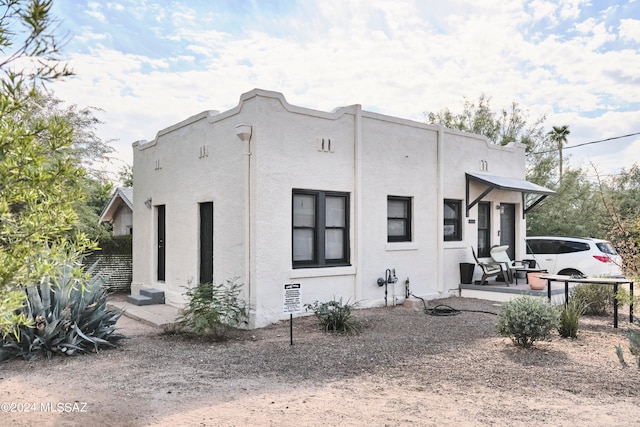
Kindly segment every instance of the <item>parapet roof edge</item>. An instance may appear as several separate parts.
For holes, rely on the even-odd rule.
[[[355,114],[358,104],[347,106],[339,107],[330,112],[323,111],[294,105],[289,103],[283,94],[279,92],[256,88],[241,94],[238,105],[228,110],[211,117],[209,121],[211,123],[222,120],[237,114],[241,111],[243,104],[254,98],[260,97],[277,99],[286,111],[293,113],[318,117],[334,120],[346,114]]]
[[[258,88],[255,88],[247,92],[241,94],[237,105],[231,109],[221,112],[214,110],[207,110],[193,116],[157,132],[156,137],[151,141],[136,141],[131,146],[145,149],[155,145],[159,137],[180,128],[204,119],[208,119],[208,123],[213,123],[234,116],[240,112],[245,102],[258,97],[277,99],[286,111],[293,113],[335,120],[346,114],[355,114],[360,107],[362,116],[375,119],[436,131],[440,129],[441,125],[418,122],[414,120],[363,110],[360,104],[355,104],[339,107],[330,112],[290,104],[282,93]],[[483,141],[491,148],[498,149],[514,150],[525,145],[516,143],[503,146],[492,143],[486,136],[449,128],[442,127],[446,133],[462,135]]]
[[[175,124],[160,130],[156,133],[156,137],[150,141],[139,140],[132,143],[132,147],[139,147],[140,150],[145,149],[155,145],[159,137],[196,122],[219,114],[218,110],[206,110],[204,111],[189,117]]]

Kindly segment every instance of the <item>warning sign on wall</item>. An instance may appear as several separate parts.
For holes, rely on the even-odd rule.
[[[283,305],[283,312],[287,314],[298,313],[302,311],[301,285],[298,283],[294,284],[284,284]]]

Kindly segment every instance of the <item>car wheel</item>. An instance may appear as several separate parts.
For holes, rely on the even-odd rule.
[[[559,275],[576,276],[583,276],[585,275],[581,272],[575,269],[565,269],[563,270],[562,270],[558,273]]]

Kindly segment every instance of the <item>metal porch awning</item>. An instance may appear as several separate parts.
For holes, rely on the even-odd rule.
[[[519,192],[522,193],[523,217],[534,207],[537,205],[549,195],[555,194],[556,192],[547,188],[522,179],[498,176],[476,173],[465,173],[466,181],[466,217],[468,217],[470,209],[478,203],[494,189]],[[483,192],[473,201],[469,203],[469,186],[471,181],[478,182],[487,186],[487,189]],[[526,194],[533,194],[540,195],[526,207]]]

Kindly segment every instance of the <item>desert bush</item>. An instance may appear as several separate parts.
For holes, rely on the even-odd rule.
[[[535,341],[550,339],[551,331],[557,328],[558,320],[558,312],[555,307],[545,300],[528,295],[525,295],[511,300],[503,304],[498,315],[498,323],[497,328],[500,335],[508,337],[517,345],[526,348],[531,347]]]
[[[558,332],[561,337],[568,338],[576,338],[578,330],[580,317],[585,313],[585,306],[582,300],[578,298],[576,298],[572,295],[569,299],[568,303],[560,306],[559,307]]]
[[[323,328],[326,332],[335,332],[358,333],[360,329],[360,325],[352,314],[354,306],[348,302],[343,303],[342,298],[338,301],[334,300],[326,302],[320,302],[316,301],[312,304],[304,304],[305,310],[313,312],[317,319],[319,326]]]
[[[25,305],[18,311],[28,319],[29,325],[19,325],[14,334],[5,335],[0,352],[0,360],[19,358],[31,360],[43,355],[50,359],[53,354],[74,355],[80,353],[97,352],[100,347],[114,347],[116,342],[125,337],[116,331],[115,324],[123,312],[106,308],[107,293],[103,287],[107,277],[103,274],[94,274],[93,268],[88,269],[85,283],[79,283],[71,265],[67,265],[56,277],[46,280],[39,284],[23,287],[26,296]]]
[[[579,300],[584,305],[585,309],[584,315],[605,315],[609,307],[612,306],[614,295],[612,286],[595,284],[579,284],[573,288],[572,293],[573,294],[572,298]]]
[[[635,294],[632,299],[629,289],[623,287],[618,290],[616,295],[619,305],[628,305],[633,304],[634,308],[634,312],[640,311],[640,297],[637,292]]]
[[[632,355],[636,358],[636,364],[639,369],[640,367],[640,328],[638,327],[632,327],[629,331],[627,336],[629,341],[629,350]],[[621,345],[615,345],[616,353],[618,357],[620,362],[623,366],[627,366],[623,353]],[[640,326],[640,322],[636,318],[636,323]]]
[[[248,321],[249,307],[240,297],[242,285],[236,283],[236,279],[227,280],[225,284],[202,283],[192,288],[187,289],[185,295],[188,300],[187,306],[177,320],[179,325],[190,329],[197,334],[203,336],[209,336],[219,341],[227,339],[230,332]]]

